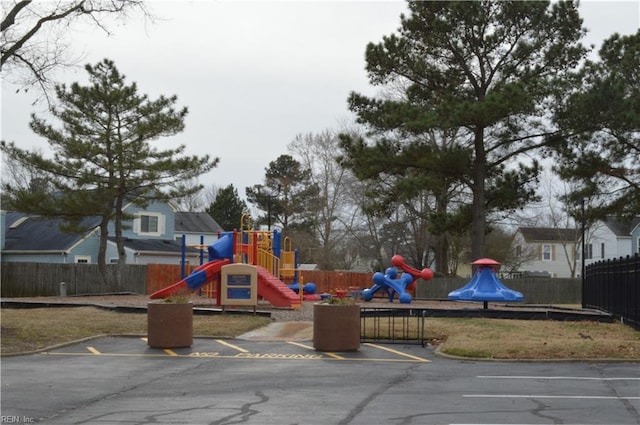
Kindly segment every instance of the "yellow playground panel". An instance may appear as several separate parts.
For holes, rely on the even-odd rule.
[[[280,273],[283,278],[293,278],[296,270],[295,255],[295,251],[293,250],[291,241],[289,237],[284,238],[283,248],[281,252],[280,261],[281,265],[280,269]]]
[[[285,279],[293,278],[297,269],[295,252],[292,247],[292,243],[289,237],[284,237],[279,257],[274,253],[273,244],[274,232],[270,231],[252,230],[251,218],[247,215],[243,215],[241,219],[241,225],[236,237],[234,253],[234,262],[250,264],[260,266],[266,269],[273,275]]]

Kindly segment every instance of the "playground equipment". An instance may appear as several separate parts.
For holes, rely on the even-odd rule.
[[[461,288],[453,291],[448,294],[449,300],[468,301],[483,301],[484,309],[488,309],[488,301],[520,302],[524,299],[523,295],[519,292],[506,287],[498,278],[496,274],[496,268],[501,264],[493,259],[483,258],[473,262],[472,264],[478,267],[470,282]]]
[[[291,250],[291,244],[288,238],[284,238],[284,247],[290,250],[283,249],[283,239],[281,233],[276,230],[272,231],[262,231],[252,230],[249,216],[243,216],[241,220],[241,230],[222,233],[217,241],[207,247],[208,255],[208,261],[198,267],[189,275],[177,282],[150,295],[151,299],[166,298],[185,289],[196,291],[208,284],[215,284],[217,289],[216,293],[218,306],[220,303],[220,274],[223,266],[233,263],[241,263],[257,266],[258,296],[268,301],[276,307],[299,307],[302,299],[314,299],[315,285],[304,285],[303,289],[298,281],[297,260],[297,251]],[[296,294],[282,279],[293,279],[293,285],[299,290]]]
[[[431,269],[427,268],[420,270],[413,268],[406,264],[403,257],[399,255],[394,255],[391,260],[392,266],[385,271],[385,274],[378,272],[374,273],[372,280],[374,284],[371,288],[368,288],[363,291],[363,299],[366,301],[371,301],[375,293],[381,289],[385,291],[389,299],[389,302],[393,302],[394,294],[398,293],[399,302],[405,304],[411,303],[412,298],[408,291],[414,290],[417,278],[428,280],[433,279],[433,273]],[[404,272],[398,277],[398,268]]]

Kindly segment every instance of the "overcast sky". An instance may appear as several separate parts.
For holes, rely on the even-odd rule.
[[[82,63],[95,63],[105,58],[112,59],[119,71],[138,84],[139,91],[154,99],[161,94],[178,96],[178,105],[189,107],[185,132],[162,142],[165,147],[172,143],[186,144],[188,154],[209,154],[220,158],[220,166],[200,179],[203,184],[223,187],[233,183],[242,198],[245,187],[261,183],[268,163],[287,152],[287,146],[296,135],[340,129],[343,124],[354,120],[347,108],[347,98],[350,91],[375,94],[366,77],[364,55],[366,43],[381,41],[382,37],[396,31],[400,23],[399,15],[408,9],[403,1],[150,1],[151,12],[159,18],[155,23],[145,23],[139,16],[123,26],[111,25],[112,36],[87,26],[75,28],[72,34],[72,48],[86,55]],[[602,40],[615,32],[626,34],[634,33],[640,25],[640,1],[581,1],[581,12],[590,33],[585,41],[599,45]],[[43,106],[32,106],[33,95],[21,93],[2,81],[1,136],[3,140],[16,142],[20,147],[47,149],[48,144],[31,132],[28,126],[30,112],[42,112]],[[87,81],[85,70],[67,69],[57,77],[64,82]]]

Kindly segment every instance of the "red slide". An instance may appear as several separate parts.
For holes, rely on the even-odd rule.
[[[278,278],[262,267],[257,266],[258,282],[258,295],[271,303],[274,307],[286,307],[291,308],[300,306],[301,301],[299,296]]]
[[[183,287],[193,291],[197,290],[214,279],[215,275],[220,273],[222,266],[229,264],[232,262],[228,259],[209,261],[195,269],[190,275],[176,283],[157,291],[150,295],[150,299],[159,299],[166,298],[177,292]]]

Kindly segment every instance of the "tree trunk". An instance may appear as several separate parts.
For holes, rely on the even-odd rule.
[[[449,250],[448,243],[448,239],[445,233],[441,235],[434,236],[435,242],[434,253],[435,259],[436,271],[448,277],[450,273],[449,269],[448,250]]]
[[[471,262],[484,257],[486,226],[486,198],[485,189],[486,167],[487,160],[484,145],[484,129],[478,126],[475,131],[474,143],[475,149],[475,157],[472,172],[473,181],[472,186],[473,197],[472,212],[471,241]]]
[[[439,233],[440,234],[434,236],[435,244],[434,251],[436,271],[446,276],[450,276],[449,260],[449,256],[448,254],[450,250],[448,238],[448,226],[444,226]],[[438,194],[436,200],[436,206],[438,215],[447,216],[448,201],[446,191],[445,191]]]
[[[102,281],[106,288],[108,282],[108,278],[106,270],[106,255],[108,236],[108,226],[109,220],[108,216],[103,216],[100,225],[100,236],[98,256],[97,260],[98,262],[98,269],[100,274],[102,278]]]
[[[124,272],[126,264],[126,252],[122,232],[123,211],[122,213],[124,195],[119,195],[116,199],[114,224],[116,243],[118,254],[117,272],[115,275],[115,279],[117,283],[117,287],[120,288],[122,281],[122,276]]]

